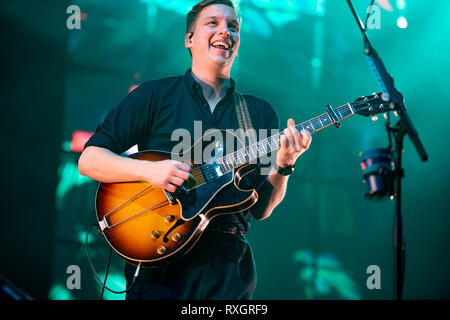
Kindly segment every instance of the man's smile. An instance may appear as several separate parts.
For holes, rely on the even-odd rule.
[[[229,50],[231,47],[231,43],[228,41],[216,40],[218,41],[215,41],[211,44],[213,47],[225,50]]]

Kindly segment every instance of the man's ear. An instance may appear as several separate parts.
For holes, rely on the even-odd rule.
[[[192,46],[192,40],[193,32],[189,32],[191,33],[187,33],[185,37],[185,47],[187,48],[191,48]]]

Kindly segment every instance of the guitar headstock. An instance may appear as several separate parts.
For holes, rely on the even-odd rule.
[[[386,101],[384,93],[374,93],[369,96],[364,96],[355,100],[351,105],[355,113],[364,116],[372,116],[376,114],[383,113],[390,111],[394,111],[395,107],[388,101]]]

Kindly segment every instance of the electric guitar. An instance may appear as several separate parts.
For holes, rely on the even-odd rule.
[[[255,169],[255,160],[280,148],[281,132],[272,136],[249,145],[227,155],[223,154],[223,146],[216,143],[214,157],[201,164],[192,164],[192,174],[194,179],[188,181],[174,193],[151,185],[146,182],[100,183],[96,195],[96,212],[99,229],[111,247],[130,264],[141,264],[145,267],[157,267],[166,265],[181,257],[194,247],[212,219],[220,215],[241,212],[250,209],[259,198],[255,189],[246,189],[242,187],[247,175]],[[294,127],[299,131],[305,129],[313,133],[332,125],[339,126],[339,121],[356,114],[369,116],[395,109],[382,99],[379,93],[356,100],[334,109],[326,105],[327,112]],[[160,151],[145,151],[129,156],[135,159],[154,161],[172,159],[173,154]]]

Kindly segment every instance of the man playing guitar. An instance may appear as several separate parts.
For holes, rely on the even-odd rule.
[[[235,84],[229,75],[240,44],[240,23],[234,7],[231,1],[206,0],[199,3],[188,13],[185,45],[192,57],[192,67],[182,76],[148,81],[129,93],[118,107],[108,113],[104,122],[100,124],[92,138],[87,143],[79,161],[79,170],[81,174],[103,183],[143,181],[173,193],[187,181],[193,178],[192,165],[173,159],[150,161],[121,156],[124,151],[137,144],[140,150],[171,150],[173,143],[170,138],[170,133],[177,128],[183,128],[194,133],[194,122],[202,121],[202,129],[215,128],[236,130],[239,126],[233,106]],[[259,179],[255,187],[259,196],[256,204],[248,210],[215,218],[193,249],[174,263],[157,268],[144,268],[132,289],[127,292],[127,299],[250,299],[255,288],[256,276],[253,255],[244,234],[248,229],[251,215],[258,220],[267,218],[284,198],[289,175],[299,156],[309,148],[312,136],[308,130],[296,131],[294,119],[289,119],[280,139],[280,147],[270,174]],[[248,95],[244,95],[254,129],[278,129],[278,117],[272,107],[264,100]],[[125,273],[128,283],[132,280],[135,267],[126,263]]]

